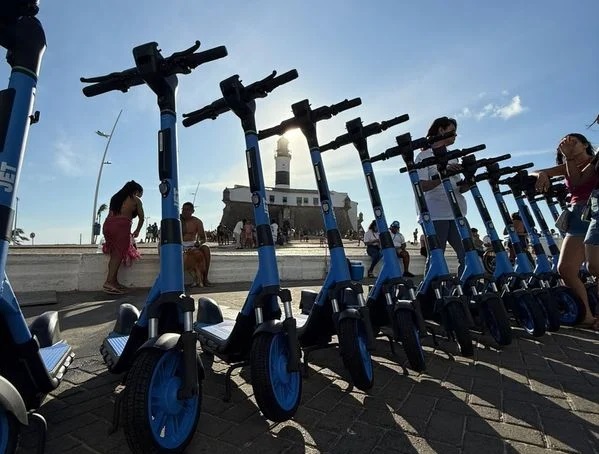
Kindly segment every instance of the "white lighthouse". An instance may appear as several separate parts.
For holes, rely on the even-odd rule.
[[[289,142],[284,136],[279,138],[275,155],[276,168],[275,179],[275,188],[283,188],[290,189],[290,165],[291,155],[288,148]]]

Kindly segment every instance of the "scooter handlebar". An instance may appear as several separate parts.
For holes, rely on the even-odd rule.
[[[473,147],[449,151],[442,155],[437,155],[426,158],[418,163],[411,164],[409,170],[407,166],[400,169],[400,173],[404,173],[410,170],[425,168],[455,159],[457,159],[477,151],[483,150],[487,147],[483,144]]]
[[[251,84],[246,87],[242,86],[237,74],[221,82],[221,87],[228,82],[240,86],[242,101],[249,102],[257,98],[265,97],[276,88],[289,82],[297,78],[298,74],[297,70],[293,69],[277,77],[275,71],[265,78]],[[228,111],[230,107],[223,97],[200,109],[183,115],[183,126],[188,127],[207,119],[216,119],[219,115]]]
[[[143,75],[140,71],[157,74],[164,77],[176,74],[188,74],[195,68],[204,63],[225,57],[227,53],[225,46],[221,46],[201,52],[194,53],[200,46],[200,42],[196,41],[189,49],[173,53],[170,57],[163,58],[160,54],[157,43],[153,42],[138,46],[132,50],[138,66],[119,72],[115,72],[102,76],[87,78],[80,78],[80,82],[95,84],[83,88],[84,95],[90,97],[116,90],[126,92],[130,88],[144,83]]]
[[[375,122],[363,127],[361,137],[366,138],[382,132],[391,127],[409,120],[409,116],[407,113],[389,120],[383,121],[379,123]],[[352,142],[352,134],[347,133],[337,137],[332,141],[320,147],[320,151],[323,152],[334,149],[337,149]],[[346,123],[346,127],[352,122],[359,120],[359,118]]]
[[[319,121],[329,119],[333,116],[341,112],[357,106],[361,105],[361,98],[355,98],[350,100],[345,100],[339,103],[328,106],[323,106],[316,109],[310,109],[307,100],[303,101],[292,106],[301,105],[304,110],[301,114],[295,114],[298,115],[309,115],[312,122],[315,123]],[[298,117],[294,116],[282,122],[276,126],[259,131],[258,136],[259,140],[276,135],[282,135],[289,129],[298,127],[300,121]]]
[[[130,69],[120,72],[113,73],[103,76],[88,78],[80,78],[80,82],[93,84],[85,87],[82,90],[86,97],[91,97],[112,91],[118,91],[127,92],[132,86],[142,85],[144,81],[139,74],[137,68],[130,68]]]

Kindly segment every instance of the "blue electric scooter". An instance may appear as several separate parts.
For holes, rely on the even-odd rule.
[[[276,422],[284,421],[293,417],[300,403],[302,386],[300,367],[300,352],[297,340],[296,321],[292,313],[290,290],[281,288],[265,193],[265,189],[255,119],[255,100],[266,96],[277,87],[298,78],[297,71],[293,70],[276,77],[276,72],[260,81],[245,87],[236,75],[220,82],[222,98],[203,108],[184,115],[183,125],[187,127],[206,119],[215,119],[221,114],[230,110],[240,118],[245,137],[246,147],[245,153],[251,196],[256,224],[259,262],[258,270],[243,306],[235,320],[225,320],[217,303],[212,298],[200,297],[197,321],[194,325],[204,352],[218,357],[231,365],[226,374],[226,400],[230,399],[230,377],[234,369],[249,365],[253,390],[258,406],[266,418]],[[285,319],[280,323],[281,312],[278,302],[279,298],[283,303]]]
[[[8,88],[0,91],[0,151],[2,158],[0,164],[0,228],[2,235],[0,242],[0,274],[2,278],[2,287],[0,297],[0,400],[0,454],[13,453],[17,447],[20,430],[34,420],[39,425],[38,452],[42,453],[45,445],[46,421],[36,411],[42,404],[48,393],[56,389],[72,361],[74,354],[70,345],[62,339],[57,311],[46,312],[40,315],[28,327],[7,276],[6,267],[8,252],[13,233],[14,204],[30,125],[38,121],[39,113],[33,111],[35,93],[42,56],[47,45],[42,24],[35,17],[38,12],[38,1],[5,0],[0,7],[0,46],[7,48],[7,60],[11,68]]]
[[[224,46],[197,53],[200,44],[197,40],[193,47],[165,58],[161,54],[157,43],[153,42],[138,46],[132,50],[136,67],[104,76],[80,79],[84,83],[92,84],[83,88],[83,93],[90,97],[116,90],[127,92],[131,87],[145,84],[156,94],[160,115],[160,129],[158,133],[158,164],[159,188],[162,198],[162,213],[159,275],[149,293],[141,313],[131,304],[122,304],[119,309],[115,326],[104,340],[100,350],[108,369],[114,373],[126,372],[123,381],[124,386],[115,403],[115,429],[121,416],[123,420],[125,434],[130,450],[135,453],[183,451],[194,435],[199,419],[201,404],[201,381],[204,377],[204,370],[196,349],[196,335],[193,328],[194,299],[185,294],[181,224],[179,216],[178,162],[176,126],[176,92],[178,84],[177,74],[188,74],[200,64],[225,57],[227,52]]]
[[[548,320],[549,308],[553,307],[554,303],[551,294],[548,289],[549,284],[534,273],[534,263],[514,227],[512,218],[503,195],[511,194],[511,191],[502,191],[500,185],[504,183],[502,177],[523,171],[534,165],[531,163],[515,166],[500,168],[499,164],[495,163],[486,167],[485,178],[490,186],[500,213],[504,221],[516,258],[513,270],[523,281],[517,280],[517,285],[529,290],[542,309],[543,318],[531,303],[527,306],[529,313],[525,319],[531,322],[527,328],[527,332],[532,332],[533,336],[541,336],[547,330],[551,331],[555,326],[555,311],[553,321]],[[540,329],[543,323],[546,330]]]
[[[470,186],[470,192],[474,199],[482,220],[485,225],[487,233],[490,239],[495,261],[493,272],[493,278],[499,290],[506,309],[511,312],[516,320],[527,333],[537,337],[543,335],[546,330],[546,318],[540,302],[535,298],[523,276],[515,273],[508,254],[499,236],[477,183],[489,179],[489,172],[475,174],[479,168],[494,166],[499,162],[510,157],[510,154],[502,157],[478,160],[473,156],[467,156],[462,159],[461,164],[465,183]],[[506,208],[502,213],[508,231],[512,231],[512,236],[516,236],[518,251],[521,246],[518,236],[515,232],[512,221]]]
[[[426,328],[420,312],[414,306],[416,297],[412,281],[404,278],[402,266],[397,254],[387,223],[372,164],[376,159],[370,157],[367,142],[367,137],[380,133],[392,126],[409,120],[409,116],[406,114],[390,120],[363,126],[361,118],[357,118],[346,123],[347,133],[320,147],[321,152],[338,148],[351,143],[357,149],[361,162],[379,234],[383,265],[374,284],[370,289],[367,300],[374,332],[380,333],[389,338],[392,351],[395,352],[392,340],[401,343],[412,370],[419,372],[426,370],[426,365],[420,337],[426,335]]]
[[[535,267],[529,281],[529,286],[548,289],[542,298],[543,305],[547,318],[547,331],[558,331],[561,324],[561,312],[560,307],[569,306],[571,301],[564,287],[551,287],[551,281],[555,276],[551,264],[540,241],[539,235],[536,231],[533,217],[525,201],[525,192],[530,179],[526,170],[521,170],[512,176],[498,182],[499,184],[508,185],[516,202],[521,219],[530,240],[535,256]],[[517,256],[516,272],[520,272],[521,264]],[[528,270],[526,262],[522,271],[527,274]]]
[[[333,205],[317,138],[316,123],[329,118],[341,112],[361,104],[361,100],[356,98],[336,104],[312,109],[308,100],[303,100],[292,105],[293,116],[274,127],[259,132],[260,139],[282,134],[291,129],[299,127],[307,141],[315,175],[331,261],[328,272],[320,292],[303,291],[300,305],[305,316],[298,318],[298,340],[304,352],[304,364],[306,373],[308,369],[308,353],[314,350],[331,346],[331,339],[334,334],[338,336],[340,354],[355,386],[364,391],[370,389],[374,382],[374,376],[370,352],[374,347],[374,338],[368,309],[363,294],[362,285],[357,281],[363,278],[363,265],[359,262],[350,264],[346,257],[333,209]]]
[[[416,298],[416,307],[420,309],[425,320],[441,325],[450,340],[455,340],[461,353],[465,356],[473,356],[473,343],[469,330],[474,324],[468,305],[458,278],[450,273],[443,251],[438,239],[421,186],[418,172],[418,168],[436,165],[439,160],[435,157],[427,158],[416,164],[414,160],[414,150],[430,148],[432,144],[450,137],[453,133],[430,138],[420,138],[412,141],[411,134],[407,133],[396,137],[397,146],[388,149],[379,155],[372,157],[371,161],[384,160],[401,155],[407,167],[399,169],[401,173],[408,172],[421,219],[421,225],[426,239],[430,265],[425,272],[424,278],[418,287]],[[475,151],[470,149],[450,151],[443,159],[459,158]],[[434,326],[430,326],[434,344],[438,345]]]
[[[499,346],[510,345],[512,338],[511,327],[504,303],[498,293],[498,289],[493,276],[486,274],[482,260],[474,244],[471,233],[471,229],[467,219],[463,214],[460,206],[455,197],[453,185],[450,178],[455,175],[462,173],[462,169],[452,172],[448,170],[449,161],[443,158],[447,150],[443,149],[433,149],[433,155],[438,161],[436,165],[445,192],[455,220],[456,227],[463,244],[465,252],[464,263],[464,268],[460,278],[461,285],[469,302],[469,307],[477,324],[483,331],[487,329]],[[510,157],[505,155],[498,158],[486,159],[488,163],[500,161]],[[471,148],[476,151],[486,149],[485,144]],[[464,160],[469,157],[476,162],[474,156],[465,156]],[[478,193],[478,189],[474,183],[474,191]],[[476,168],[475,164],[470,166]]]

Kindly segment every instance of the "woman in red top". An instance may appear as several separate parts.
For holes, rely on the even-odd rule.
[[[580,267],[588,260],[585,253],[584,239],[589,226],[589,221],[582,220],[581,216],[592,192],[599,180],[595,172],[582,172],[592,160],[594,153],[593,147],[584,135],[572,133],[562,139],[557,149],[556,166],[536,172],[537,177],[536,188],[538,192],[546,192],[550,186],[550,178],[554,176],[564,176],[571,195],[571,205],[567,231],[562,246],[557,270],[567,286],[569,286],[584,304],[586,311],[585,317],[580,324],[598,329],[597,322],[591,312],[585,287],[579,276]]]

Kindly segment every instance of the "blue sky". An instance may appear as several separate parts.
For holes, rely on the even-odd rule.
[[[83,96],[79,79],[132,67],[132,47],[157,40],[165,56],[188,47],[198,38],[205,49],[225,44],[229,57],[200,67],[190,75],[180,77],[178,114],[194,110],[219,97],[218,81],[237,73],[248,83],[277,70],[283,72],[296,67],[300,77],[259,102],[257,112],[258,128],[267,128],[290,116],[290,104],[308,97],[314,107],[360,96],[364,104],[318,126],[321,144],[343,133],[345,122],[360,115],[366,124],[408,113],[412,120],[369,140],[372,155],[392,146],[396,135],[409,131],[416,137],[422,136],[435,116],[452,115],[459,120],[457,147],[487,143],[484,156],[513,153],[512,164],[533,161],[539,167],[553,163],[557,141],[568,132],[583,132],[595,145],[599,144],[599,128],[585,130],[599,111],[599,76],[597,28],[599,5],[595,0],[527,2],[363,1],[289,1],[217,2],[179,0],[171,2],[153,0],[88,2],[65,0],[60,2],[42,1],[40,17],[45,27],[48,44],[42,67],[35,108],[41,111],[41,121],[32,127],[20,180],[18,224],[26,233],[36,232],[36,244],[70,243],[89,242],[94,190],[105,140],[93,133],[98,129],[109,132],[120,109],[124,109],[106,157],[113,163],[104,167],[98,202],[105,203],[127,181],[134,178],[144,186],[144,203],[151,222],[160,220],[160,198],[158,193],[156,132],[160,123],[154,96],[147,87],[136,87],[126,94],[116,92],[90,99]],[[197,184],[196,214],[214,229],[222,216],[222,189],[235,183],[247,184],[243,136],[238,119],[229,113],[214,121],[178,130],[181,197],[192,201]],[[409,179],[396,171],[401,164],[398,159],[374,165],[388,221],[400,220],[404,234],[413,231],[417,222]],[[349,147],[325,154],[324,161],[331,189],[348,192],[368,221],[373,216],[356,151]],[[297,133],[290,133],[291,181],[294,187],[315,188],[305,141]],[[275,137],[261,143],[266,184],[273,185]],[[483,227],[469,195],[470,224]],[[10,69],[3,64],[0,73],[6,82]]]

